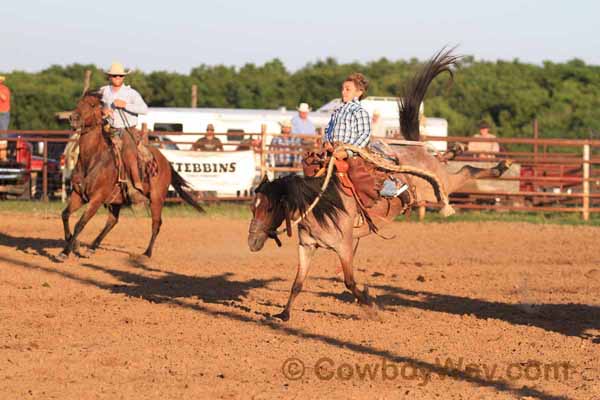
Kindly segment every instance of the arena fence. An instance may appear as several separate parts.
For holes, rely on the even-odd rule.
[[[502,178],[480,180],[466,186],[450,197],[454,208],[470,210],[526,211],[531,212],[580,212],[583,219],[588,220],[591,213],[600,212],[600,140],[583,140],[520,138],[479,138],[454,136],[450,137],[422,137],[426,142],[445,141],[451,147],[460,143],[466,147],[468,142],[494,142],[499,144],[500,152],[480,152],[476,154],[466,151],[448,163],[448,168],[457,170],[465,164],[488,167],[505,158],[514,161],[510,169]],[[65,200],[68,192],[69,165],[63,153],[72,132],[65,130],[9,130],[0,132],[0,196],[6,197],[8,184],[3,180],[2,159],[17,160],[26,166],[26,188],[20,197],[40,199],[44,201],[59,199]],[[257,182],[264,174],[273,177],[285,173],[301,171],[301,165],[279,166],[274,163],[277,154],[288,154],[298,157],[307,151],[320,147],[320,135],[294,135],[302,139],[302,144],[284,149],[274,147],[269,143],[280,133],[269,133],[264,126],[260,133],[233,132],[225,133],[216,133],[216,137],[226,137],[225,151],[254,150],[257,162]],[[192,136],[204,135],[204,133],[162,132],[147,132],[148,137],[155,139],[152,144],[159,147],[168,145],[187,146],[193,144]],[[224,198],[201,197],[204,201],[248,200],[253,193],[239,193],[239,196]],[[179,138],[168,143],[160,139],[166,135]],[[407,143],[389,139],[388,143],[393,146]],[[435,208],[436,204],[421,204],[421,211],[428,207]],[[3,154],[2,142],[9,144]]]

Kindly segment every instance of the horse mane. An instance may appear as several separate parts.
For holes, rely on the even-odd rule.
[[[420,131],[419,110],[429,86],[435,77],[444,72],[450,73],[450,84],[453,80],[453,72],[451,67],[456,65],[457,61],[463,56],[456,56],[451,54],[455,48],[448,49],[442,48],[439,52],[435,54],[413,78],[403,85],[401,94],[398,102],[400,123],[401,132],[407,140],[420,141]]]
[[[92,101],[97,101],[101,103],[102,101],[102,94],[99,89],[87,89],[81,96],[78,102],[79,105],[79,102],[88,100],[88,105],[89,103],[89,99]]]
[[[325,177],[303,177],[295,175],[290,175],[270,181],[265,181],[259,185],[255,191],[264,194],[269,199],[269,203],[275,208],[273,212],[281,211],[284,206],[287,206],[288,211],[291,213],[299,212],[301,214],[305,213],[319,193],[323,184]],[[335,228],[339,231],[340,229],[336,222],[341,214],[346,212],[339,190],[339,181],[337,177],[333,175],[327,187],[312,212],[318,224],[322,227],[327,227],[330,220],[333,223]]]
[[[102,98],[102,94],[99,89],[88,89],[83,93],[82,98],[89,97],[97,97],[95,98],[100,99]]]

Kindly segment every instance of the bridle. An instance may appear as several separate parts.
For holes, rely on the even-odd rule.
[[[93,105],[88,105],[92,109],[91,114],[93,115],[88,115],[82,119],[82,126],[75,129],[77,137],[82,136],[103,124],[97,120],[100,119],[95,117],[96,109],[102,105],[100,103]],[[92,123],[88,125],[85,125],[86,121],[91,118],[92,119]]]
[[[308,216],[308,215],[316,206],[325,192],[328,186],[332,176],[335,163],[335,158],[331,156],[327,169],[327,173],[318,194],[309,207],[292,222],[290,214],[286,201],[282,200],[284,207],[285,228],[277,230],[277,226],[272,226],[267,229],[264,229],[264,222],[260,221],[255,218],[253,218],[250,224],[249,231],[250,234],[255,234],[259,232],[263,232],[267,234],[267,237],[273,239],[280,248],[282,244],[278,236],[285,231],[288,237],[292,237],[292,227],[297,225]]]
[[[265,233],[269,239],[273,239],[276,243],[278,247],[282,247],[282,243],[278,236],[279,232],[276,230],[277,226],[271,225],[268,229],[264,229],[265,223],[254,217],[250,223],[249,232],[251,234],[256,234],[260,232]],[[292,236],[291,226],[289,212],[287,205],[287,201],[283,200],[282,203],[284,206],[284,211],[286,226],[286,230],[288,237]]]

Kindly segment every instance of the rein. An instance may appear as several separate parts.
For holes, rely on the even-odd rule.
[[[130,129],[131,127],[128,123],[128,121],[125,116],[124,113],[123,109],[119,108],[117,109],[120,117],[125,127],[125,129],[133,143],[136,143],[136,141]]]
[[[298,224],[307,217],[310,212],[315,208],[325,192],[328,186],[332,176],[335,163],[335,158],[331,157],[328,165],[326,174],[325,179],[317,196],[313,201],[309,207],[309,208],[293,221],[290,221],[289,213],[286,205],[286,228],[275,231],[274,232],[275,235],[280,234],[287,230],[287,236],[291,237],[292,235],[291,229]]]

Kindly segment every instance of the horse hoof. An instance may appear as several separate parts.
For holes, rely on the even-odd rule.
[[[285,322],[289,321],[290,317],[289,313],[285,312],[284,312],[277,314],[273,316],[273,317],[281,320]]]
[[[151,258],[144,253],[142,254],[129,254],[129,258],[132,260],[137,261],[145,261],[150,259]]]
[[[74,251],[74,254],[79,258],[87,259],[90,258],[90,254],[88,252],[84,252]]]
[[[57,259],[62,262],[62,261],[66,261],[67,260],[69,256],[66,253],[62,252],[58,254]]]

